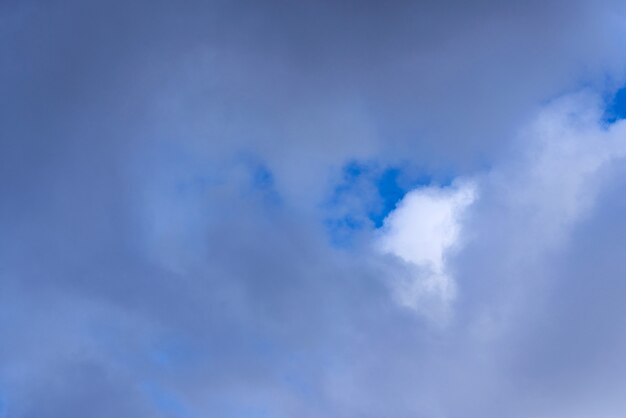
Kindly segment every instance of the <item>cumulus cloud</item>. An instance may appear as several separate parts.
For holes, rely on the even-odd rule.
[[[441,188],[435,186],[420,188],[407,193],[395,210],[388,215],[384,222],[379,239],[379,247],[382,252],[396,256],[414,268],[414,276],[406,282],[396,283],[398,297],[401,304],[417,309],[422,309],[424,301],[432,296],[445,306],[453,300],[455,292],[455,285],[446,268],[446,255],[459,243],[463,212],[475,200],[476,189],[470,182],[449,187]],[[434,308],[429,306],[425,313]]]

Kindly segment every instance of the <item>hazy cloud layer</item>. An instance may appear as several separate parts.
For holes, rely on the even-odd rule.
[[[606,117],[607,102],[624,80],[626,5],[621,1],[532,1],[521,4],[493,1],[300,2],[272,1],[105,2],[8,0],[0,8],[0,418],[137,417],[623,417],[625,284],[624,239],[626,124]]]

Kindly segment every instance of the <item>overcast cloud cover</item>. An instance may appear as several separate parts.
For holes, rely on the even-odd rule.
[[[626,413],[626,120],[626,3],[621,0],[466,1],[246,0],[167,1],[3,0],[0,4],[0,418],[293,418],[501,418],[623,418]]]

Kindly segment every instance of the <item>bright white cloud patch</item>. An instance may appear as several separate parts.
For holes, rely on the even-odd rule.
[[[461,217],[466,208],[474,201],[476,194],[475,187],[471,182],[443,188],[435,187],[418,188],[408,193],[399,204],[397,208],[385,219],[378,245],[382,252],[396,256],[405,262],[410,268],[411,273],[407,279],[395,281],[398,299],[400,303],[432,316],[434,309],[438,311],[445,307],[454,298],[455,286],[446,266],[446,255],[458,242],[461,230]]]

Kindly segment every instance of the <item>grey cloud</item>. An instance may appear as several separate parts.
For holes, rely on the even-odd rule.
[[[508,164],[513,134],[543,101],[585,82],[599,88],[620,81],[624,57],[619,45],[621,2],[529,2],[516,6],[503,2],[216,2],[6,2],[0,6],[0,194],[0,394],[9,417],[170,416],[429,417],[539,415],[565,404],[574,392],[549,393],[554,402],[536,402],[531,409],[516,408],[545,386],[596,374],[616,383],[620,368],[618,326],[621,265],[619,261],[619,160],[603,184],[615,184],[599,194],[599,209],[575,229],[554,260],[537,260],[512,273],[507,256],[534,243],[518,241],[525,213],[503,205],[498,186],[486,193],[467,229],[478,238],[454,258],[460,291],[456,322],[442,330],[395,304],[384,280],[405,270],[359,242],[351,249],[330,247],[319,206],[330,193],[342,165],[356,158],[466,174],[488,165]],[[275,202],[254,187],[254,168],[249,157],[272,172]],[[520,310],[502,332],[484,333],[500,323],[487,314],[509,304]],[[152,385],[185,407],[167,411],[144,388]],[[614,347],[604,362],[599,342],[606,340]],[[563,345],[572,350],[569,358],[550,351]],[[576,390],[601,391],[592,381]],[[587,368],[573,367],[580,360]]]

